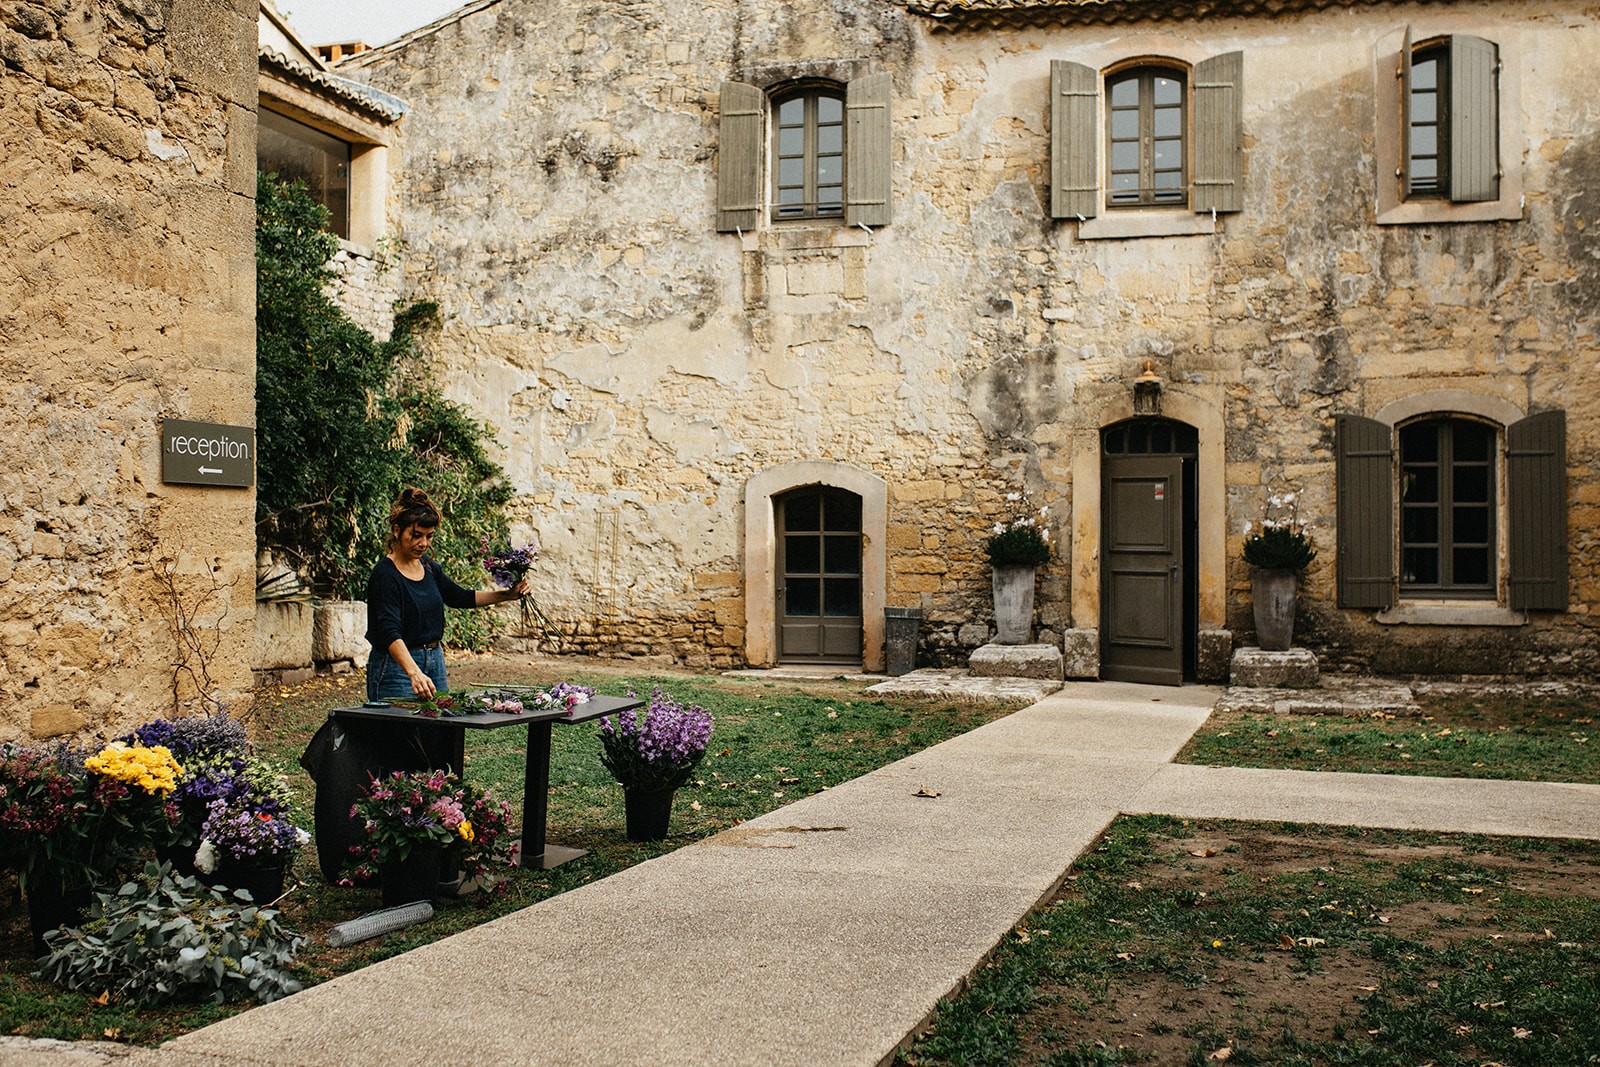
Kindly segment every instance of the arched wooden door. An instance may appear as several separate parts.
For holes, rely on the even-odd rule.
[[[1101,675],[1105,679],[1177,685],[1193,674],[1198,595],[1197,574],[1197,431],[1193,427],[1167,419],[1139,418],[1109,426],[1102,434]]]
[[[862,661],[862,499],[854,493],[832,487],[810,486],[790,491],[774,499],[777,541],[776,598],[779,661],[791,663],[834,663],[859,665]]]

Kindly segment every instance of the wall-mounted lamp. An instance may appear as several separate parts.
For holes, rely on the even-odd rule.
[[[1133,381],[1134,403],[1135,414],[1147,416],[1159,416],[1163,383],[1154,366],[1154,361],[1147,359],[1144,363],[1143,372]]]

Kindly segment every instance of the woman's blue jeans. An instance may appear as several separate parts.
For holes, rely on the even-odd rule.
[[[384,650],[374,650],[367,667],[366,686],[367,701],[381,701],[391,699],[418,699],[405,670]],[[445,661],[442,649],[436,647],[428,649],[412,649],[412,656],[419,669],[432,680],[437,690],[442,691],[447,689]]]

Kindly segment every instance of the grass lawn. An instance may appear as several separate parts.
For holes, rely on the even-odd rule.
[[[1418,1067],[1576,1067],[1600,1060],[1600,843],[1453,836],[1322,827],[1186,821],[1146,815],[1121,818],[1076,865],[1060,893],[1011,933],[963,995],[941,1006],[931,1029],[899,1058],[902,1066],[1027,1064],[1048,1067],[1121,1064]]]
[[[860,775],[1014,710],[1017,705],[972,705],[864,696],[864,684],[845,681],[770,681],[681,674],[656,677],[585,664],[484,658],[451,665],[452,685],[578,681],[617,696],[659,686],[683,702],[703,704],[717,718],[711,746],[693,782],[677,793],[668,841],[650,845],[625,840],[621,789],[601,766],[595,723],[554,730],[548,822],[549,841],[590,850],[588,855],[548,871],[512,871],[504,896],[441,902],[432,921],[343,949],[328,948],[325,937],[333,925],[381,907],[377,890],[329,887],[317,870],[314,847],[301,851],[283,907],[286,923],[310,938],[298,958],[297,975],[308,984],[319,982],[577,887]],[[64,1039],[106,1039],[153,1044],[250,1006],[190,1005],[143,1012],[60,990],[31,977],[26,914],[8,876],[0,884],[9,906],[0,921],[0,1033]],[[359,675],[258,691],[249,718],[253,737],[264,755],[283,770],[297,790],[302,824],[309,828],[312,785],[296,760],[330,708],[363,700]],[[466,732],[466,775],[519,806],[522,788],[524,732],[508,729]]]
[[[1448,777],[1600,783],[1600,717],[1595,696],[1480,696],[1464,693],[1433,693],[1419,698],[1423,716],[1360,718],[1274,715],[1238,712],[1214,714],[1176,758],[1176,762],[1206,765],[1428,775]]]

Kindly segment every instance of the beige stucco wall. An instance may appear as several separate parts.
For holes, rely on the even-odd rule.
[[[761,548],[744,543],[746,485],[765,472],[807,462],[843,463],[887,482],[887,603],[924,607],[924,653],[954,657],[988,637],[988,570],[980,546],[1008,491],[1023,485],[1051,509],[1065,554],[1041,576],[1041,638],[1095,623],[1099,576],[1096,538],[1096,435],[1147,359],[1202,428],[1201,613],[1203,625],[1227,624],[1249,639],[1247,575],[1237,556],[1241,528],[1275,489],[1298,488],[1324,551],[1309,575],[1301,635],[1335,661],[1387,669],[1500,669],[1567,670],[1594,665],[1595,388],[1600,277],[1585,229],[1600,203],[1595,16],[1579,4],[1386,5],[1266,18],[941,33],[890,4],[710,2],[687,29],[671,5],[503,1],[397,49],[369,53],[341,69],[411,101],[394,224],[408,244],[406,292],[441,299],[449,319],[435,355],[453,394],[497,426],[527,524],[546,545],[537,578],[544,605],[597,649],[736,662],[749,654],[747,570]],[[1572,610],[1507,630],[1389,625],[1333,606],[1333,418],[1441,387],[1496,396],[1521,412],[1564,406],[1570,425]],[[1187,235],[1104,241],[1047,218],[1049,60],[1102,64],[1145,54],[1193,60],[1237,49],[1244,51],[1245,209]],[[894,76],[894,224],[873,231],[793,223],[725,236],[712,233],[719,83],[890,72]],[[1384,58],[1408,22],[1419,36],[1466,31],[1499,41],[1507,68],[1505,160],[1519,188],[1511,220],[1404,226],[1378,224]]]
[[[0,274],[0,584],[0,739],[114,733],[172,707],[177,648],[166,621],[170,604],[153,572],[166,567],[204,642],[215,693],[230,699],[247,691],[253,615],[253,490],[163,485],[159,445],[163,418],[254,425],[254,172],[256,4],[235,0],[142,4],[63,0],[0,6],[0,219],[5,248]],[[191,703],[194,686],[185,680],[178,699]]]

